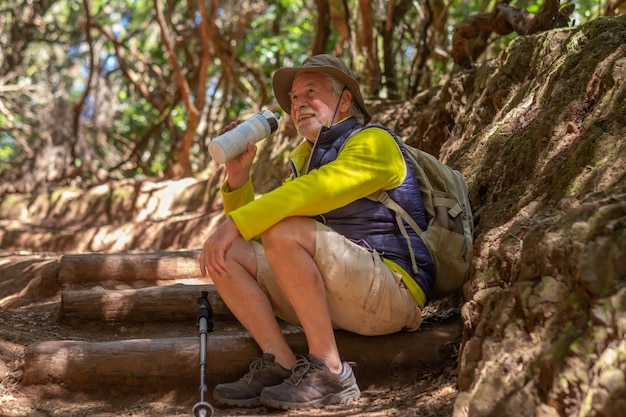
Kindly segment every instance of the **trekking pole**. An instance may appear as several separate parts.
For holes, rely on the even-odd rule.
[[[206,354],[207,334],[214,330],[214,314],[210,303],[208,300],[208,291],[202,291],[201,296],[197,300],[199,307],[197,321],[197,325],[199,329],[200,341],[200,401],[194,405],[192,412],[194,417],[211,417],[214,412],[213,408],[204,398],[207,388],[205,381],[206,359]]]

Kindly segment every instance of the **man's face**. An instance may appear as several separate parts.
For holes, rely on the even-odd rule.
[[[291,115],[294,121],[298,133],[312,142],[316,140],[322,127],[331,125],[339,102],[338,98],[334,95],[331,86],[326,77],[318,73],[312,72],[301,72],[296,75],[293,82],[290,94],[291,102]],[[336,112],[338,121],[346,115],[341,110]]]

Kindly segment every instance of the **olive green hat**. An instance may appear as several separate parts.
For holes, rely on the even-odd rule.
[[[353,73],[339,58],[326,54],[320,54],[305,59],[301,67],[287,68],[278,69],[273,76],[273,88],[276,99],[281,107],[286,113],[290,114],[291,110],[291,102],[289,94],[291,90],[293,81],[296,75],[301,72],[317,72],[329,75],[337,79],[344,84],[351,93],[365,116],[365,125],[371,120],[371,116],[367,110],[361,93],[359,85]]]

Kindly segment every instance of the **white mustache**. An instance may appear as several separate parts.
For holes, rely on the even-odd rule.
[[[307,116],[306,117],[312,116],[310,117],[316,117],[316,115],[313,109],[309,108],[301,108],[303,109],[299,109],[296,113],[296,118],[299,122],[303,117]]]

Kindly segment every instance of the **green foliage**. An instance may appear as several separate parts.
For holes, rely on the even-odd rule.
[[[236,47],[236,56],[252,58],[248,63],[260,71],[265,80],[269,80],[274,71],[283,64],[283,60],[291,61],[298,64],[308,54],[314,33],[314,27],[311,14],[303,12],[306,8],[303,0],[282,0],[268,4],[264,14],[256,15],[250,24],[248,33]],[[237,113],[248,110],[245,102],[240,102],[241,107],[236,109]],[[276,28],[276,21],[289,22],[289,24]],[[259,93],[254,89],[248,93],[253,95]],[[249,79],[250,85],[255,86],[254,80]],[[274,101],[271,96],[267,104]]]
[[[4,106],[0,111],[0,176],[5,177],[28,156],[23,147],[40,148],[51,143],[80,144],[74,163],[92,171],[96,168],[121,169],[128,174],[165,175],[167,164],[190,126],[186,107],[156,19],[155,1],[141,0],[90,0],[86,11],[82,3],[69,0],[50,0],[47,9],[28,9],[44,23],[32,32],[18,31],[22,39],[0,38],[0,71],[0,82],[11,88],[0,89],[0,101]],[[173,1],[160,2],[181,74],[188,84],[191,102],[197,100],[201,89],[207,93],[207,102],[202,110],[204,117],[196,133],[189,160],[196,171],[206,166],[206,142],[228,122],[248,115],[262,107],[275,105],[270,83],[273,72],[281,66],[299,64],[309,54],[316,35],[317,5],[313,0],[217,1],[218,10],[210,10],[214,2],[207,2],[209,26],[213,36],[205,47],[210,53],[206,85],[198,85],[202,38],[199,31],[204,20],[195,2]],[[405,100],[411,90],[405,87],[418,79],[420,89],[442,84],[455,69],[449,53],[454,29],[459,22],[474,13],[493,10],[496,0],[472,2],[453,0],[444,4],[441,29],[424,31],[425,11],[421,2],[400,1],[395,3],[393,53],[399,88]],[[609,0],[572,0],[576,7],[575,19],[581,21],[599,16]],[[378,57],[382,70],[381,33],[386,23],[387,3],[373,3],[374,35],[377,39]],[[353,30],[359,32],[360,6],[358,0],[348,0],[347,5]],[[24,44],[17,71],[8,71],[6,58]],[[6,26],[24,27],[28,12],[7,15]],[[492,41],[491,56],[505,48],[515,34]],[[533,0],[517,0],[510,4],[535,12],[541,3]],[[353,48],[344,50],[344,57],[352,59],[358,71],[365,72],[364,58],[352,56]],[[424,69],[414,67],[424,47],[429,51]],[[81,105],[79,131],[74,131],[73,110]],[[334,48],[339,35],[331,23],[329,48]]]
[[[7,136],[3,133],[0,133],[0,170],[2,170],[5,165],[13,158],[15,157],[17,150],[13,141]],[[0,117],[0,123],[4,122]]]

